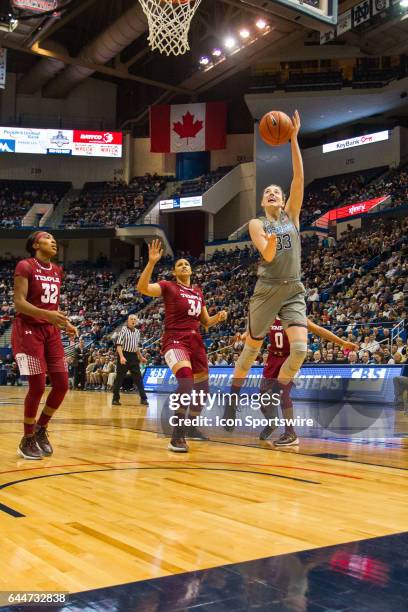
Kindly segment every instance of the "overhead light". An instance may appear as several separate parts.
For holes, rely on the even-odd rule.
[[[19,21],[17,19],[13,18],[11,14],[7,15],[9,16],[0,16],[0,30],[9,33],[13,32],[18,26],[19,25]]]
[[[212,52],[212,55],[215,57],[220,57],[222,53],[222,50],[219,48],[214,48]]]
[[[209,64],[210,61],[208,57],[206,56],[202,56],[199,61],[200,65],[201,65],[205,66]]]
[[[400,6],[404,8],[408,8],[408,0],[400,0]]]
[[[247,39],[250,35],[250,33],[248,29],[244,28],[240,30],[239,35],[242,37],[240,38]]]
[[[261,18],[256,21],[256,27],[261,30],[265,28],[267,24],[265,20]]]
[[[233,49],[231,48],[235,47],[236,43],[235,39],[231,37],[227,37],[224,42],[224,46],[228,49]]]

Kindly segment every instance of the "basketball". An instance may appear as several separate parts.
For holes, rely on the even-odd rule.
[[[292,122],[289,116],[280,111],[270,111],[263,116],[259,125],[259,133],[264,142],[272,146],[279,146],[288,142],[293,128]]]

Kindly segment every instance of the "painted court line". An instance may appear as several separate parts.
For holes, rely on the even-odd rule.
[[[240,465],[241,466],[281,469],[295,470],[306,472],[310,472],[329,475],[356,480],[364,480],[362,477],[311,468],[306,468],[295,466],[289,466],[277,464],[252,463],[244,462],[219,461],[207,460],[189,460],[185,465],[181,466],[181,461],[173,460],[149,460],[143,461],[139,460],[127,461],[118,461],[114,460],[105,462],[93,462],[73,464],[69,464],[46,466],[40,466],[32,468],[19,468],[0,472],[0,475],[18,472],[25,472],[41,470],[59,469],[64,468],[89,466],[105,466],[127,464],[167,464],[178,464],[182,470],[190,464]]]

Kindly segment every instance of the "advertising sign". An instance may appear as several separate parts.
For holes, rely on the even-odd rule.
[[[122,158],[122,132],[105,132],[74,130],[41,129],[14,127],[0,127],[0,153],[15,153],[76,156],[107,157]]]
[[[193,196],[191,197],[186,197],[163,200],[159,202],[159,206],[160,210],[168,210],[188,208],[195,207],[202,207],[202,196]]]
[[[358,146],[376,143],[381,141],[388,140],[389,136],[388,130],[383,131],[367,135],[357,136],[359,137],[352,138],[323,145],[323,153],[325,153],[342,150]]]

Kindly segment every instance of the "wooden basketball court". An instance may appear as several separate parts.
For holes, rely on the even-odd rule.
[[[214,567],[397,533],[406,530],[408,512],[407,439],[401,436],[369,445],[326,440],[301,440],[299,449],[276,450],[269,445],[257,448],[217,442],[191,442],[189,455],[177,455],[168,451],[166,439],[143,429],[149,412],[154,409],[154,395],[149,408],[137,405],[135,395],[123,395],[121,407],[111,407],[111,394],[71,391],[49,429],[56,453],[49,459],[31,462],[18,458],[16,452],[22,429],[22,407],[25,389],[1,387],[0,392],[0,527],[2,535],[0,590],[78,592]],[[402,411],[396,417],[402,435],[406,430],[407,418]]]

